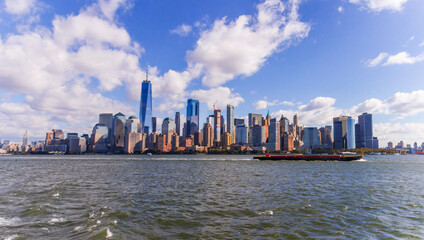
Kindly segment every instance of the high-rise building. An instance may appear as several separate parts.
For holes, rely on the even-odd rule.
[[[171,134],[176,131],[176,127],[174,119],[170,118],[166,118],[163,120],[162,127],[162,134],[169,134],[171,131]]]
[[[355,120],[349,117],[346,121],[347,126],[346,133],[346,148],[349,149],[354,149],[356,148],[355,133]]]
[[[187,122],[186,129],[186,136],[190,136],[190,135],[194,134],[195,131],[199,130],[199,101],[197,100],[192,99],[188,99],[187,106],[187,119],[186,124]]]
[[[163,120],[162,127],[162,134],[166,136],[166,143],[170,144],[171,142],[173,133],[175,133],[175,123],[174,119],[170,118],[166,118]]]
[[[236,135],[235,143],[237,144],[244,145],[248,143],[248,128],[243,124],[238,124],[240,125],[236,125],[236,131],[235,135]]]
[[[334,142],[334,146],[333,144],[334,149],[343,149],[347,147],[346,144],[347,124],[347,119],[351,117],[345,116],[340,116],[342,117],[337,117],[333,118],[333,124]]]
[[[213,131],[212,127],[210,123],[206,123],[203,128],[203,146],[209,147],[213,146]]]
[[[393,149],[393,142],[388,142],[388,147],[389,151],[391,149]]]
[[[296,112],[293,117],[293,124],[296,126],[298,126],[298,116]]]
[[[286,151],[292,151],[294,149],[294,145],[295,141],[294,140],[294,136],[292,134],[288,133],[284,133],[282,137],[281,138],[281,143],[282,141],[281,147],[282,145],[281,150]],[[298,143],[300,142],[298,141],[297,141]]]
[[[28,146],[28,140],[29,136],[26,130],[25,133],[23,137],[23,147]]]
[[[112,142],[112,137],[113,119],[113,114],[111,113],[103,113],[99,114],[99,123],[104,124],[107,126],[108,130],[108,135],[107,144],[111,144]]]
[[[231,134],[231,137],[232,141],[235,141],[235,136],[234,119],[234,106],[230,105],[227,105],[227,132]]]
[[[106,147],[108,136],[108,129],[106,125],[98,123],[93,128],[91,138],[90,137],[91,142],[90,146],[91,146],[93,152],[102,153],[104,153],[107,149],[107,145]]]
[[[116,114],[115,113],[113,120],[113,128],[112,130],[114,135],[113,138],[113,144],[114,146],[119,148],[123,148],[125,143],[125,127],[126,119],[125,115],[120,112]]]
[[[181,136],[181,123],[180,112],[176,112],[175,114],[175,118],[176,132],[178,136]]]
[[[197,146],[202,146],[203,144],[203,139],[202,132],[198,131],[197,130],[194,134],[194,145]]]
[[[357,147],[360,148],[369,148],[373,149],[378,148],[378,143],[377,146],[374,146],[375,141],[373,135],[373,131],[372,114],[364,113],[363,114],[358,116],[357,130],[355,131],[357,132],[356,137]]]
[[[248,125],[249,123],[248,127],[250,128],[255,125],[261,125],[260,122],[262,119],[262,114],[249,113],[248,116]]]
[[[62,130],[60,129],[54,129],[52,130],[53,134],[53,139],[60,140],[64,139],[64,134]]]
[[[252,138],[252,142],[253,146],[262,146],[263,142],[264,144],[266,140],[265,135],[265,127],[263,126],[258,125],[254,125],[251,130]]]
[[[148,79],[148,69],[146,69],[146,80],[142,81],[141,92],[140,108],[139,117],[141,125],[141,133],[145,133],[148,135],[151,133],[152,129],[152,85],[150,81]]]
[[[231,134],[227,132],[225,132],[222,136],[222,147],[225,149],[229,149],[232,143]]]
[[[269,121],[270,122],[269,129],[269,136],[268,140],[267,149],[275,151],[279,151],[281,148],[281,144],[280,139],[281,141],[280,134],[280,125],[276,118],[274,118]]]
[[[144,150],[142,145],[143,143],[143,137],[146,137],[146,134],[144,134],[137,132],[135,132],[131,131],[133,132],[128,132],[125,136],[125,141],[124,152],[127,153],[133,153],[136,151],[142,151]]]
[[[279,123],[280,121],[280,132],[282,133],[289,132],[289,121],[286,117],[285,118],[282,114]]]
[[[240,125],[244,125],[245,123],[244,119],[239,119],[235,118],[234,121],[234,126]]]
[[[131,116],[126,120],[125,127],[125,133],[138,132],[140,133],[141,131],[141,127],[140,120],[135,116]]]
[[[158,122],[157,118],[158,117],[152,117],[152,133],[155,132],[157,132],[157,127],[158,125],[157,120]]]
[[[214,141],[220,142],[221,140],[221,111],[219,109],[215,109],[214,112]]]
[[[304,135],[303,140],[304,144],[304,148],[310,149],[310,150],[316,147],[321,145],[320,134],[319,130],[315,127],[305,127],[304,130]]]

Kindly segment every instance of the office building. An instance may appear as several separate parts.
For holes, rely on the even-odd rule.
[[[181,136],[181,121],[180,112],[176,112],[175,114],[175,118],[176,132],[178,136]]]
[[[274,118],[269,120],[270,123],[269,128],[269,136],[267,144],[267,149],[275,151],[279,151],[281,148],[281,144],[280,139],[281,141],[280,134],[280,123],[278,122],[276,118]]]
[[[250,128],[255,125],[260,125],[260,121],[262,120],[262,114],[249,113],[248,116],[248,125],[249,123],[248,127]]]
[[[307,127],[305,128],[304,129],[304,135],[303,139],[304,147],[305,149],[309,149],[311,150],[315,148],[320,147],[321,143],[319,130],[315,127]]]
[[[236,140],[235,139],[235,135],[234,120],[234,106],[230,105],[227,105],[227,122],[226,126],[227,128],[227,132],[231,134],[232,141]]]
[[[113,138],[113,145],[118,148],[123,148],[125,143],[125,127],[126,119],[125,115],[119,112],[120,113],[115,114],[113,120],[113,128],[112,130],[114,135]]]
[[[187,104],[187,112],[186,131],[186,136],[190,136],[190,135],[194,134],[195,131],[199,130],[199,101],[197,100],[192,99],[188,99]]]
[[[214,130],[214,142],[220,142],[221,140],[221,111],[219,109],[215,109],[214,112],[214,125],[215,123]]]
[[[98,153],[102,153],[106,152],[107,148],[106,143],[107,145],[108,133],[108,129],[106,125],[98,123],[93,128],[91,138],[90,137],[91,142],[90,147],[91,145],[92,151]]]
[[[159,131],[158,130],[157,128],[158,124],[158,120],[157,117],[152,117],[152,133],[155,132]]]
[[[23,137],[23,147],[28,146],[28,142],[29,144],[28,140],[29,136],[26,130],[25,133]]]
[[[354,149],[356,148],[355,133],[355,120],[349,117],[346,121],[346,148],[349,149]]]
[[[141,127],[140,120],[135,116],[131,116],[126,120],[125,127],[125,133],[138,132],[140,133],[141,131]]]
[[[142,82],[141,91],[140,108],[139,117],[141,125],[141,133],[146,133],[148,136],[152,131],[152,85],[150,81],[148,79],[148,69],[146,69],[146,78],[147,79]]]
[[[252,138],[252,142],[253,146],[261,146],[266,142],[265,133],[265,127],[263,126],[258,125],[254,125],[251,129]]]
[[[236,134],[235,132],[236,137],[235,142],[236,144],[245,145],[248,143],[248,128],[243,124],[238,124],[240,125],[236,125]]]
[[[234,121],[234,126],[241,125],[245,125],[245,123],[244,119],[239,119],[235,118]]]
[[[369,148],[374,149],[378,148],[378,139],[373,137],[373,129],[372,114],[364,113],[358,116],[358,122],[356,126],[356,147],[361,148]]]
[[[210,123],[206,123],[203,128],[203,146],[208,147],[212,147],[213,145],[213,129],[211,124]]]

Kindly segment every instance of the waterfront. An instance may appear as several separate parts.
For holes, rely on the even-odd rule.
[[[310,238],[317,239],[387,239],[424,238],[424,156],[365,156],[366,161],[348,162],[262,162],[251,160],[252,156],[225,155],[217,156],[210,155],[112,156],[101,155],[87,156],[0,156],[0,238],[39,239],[104,239],[108,237],[112,239],[198,239],[229,238],[250,239],[254,238],[299,239]]]

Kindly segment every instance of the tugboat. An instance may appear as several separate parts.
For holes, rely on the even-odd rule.
[[[352,154],[346,155],[343,154],[339,155],[309,155],[295,154],[289,155],[291,154],[283,155],[275,155],[271,156],[270,154],[266,154],[265,156],[256,156],[252,157],[255,159],[262,160],[281,161],[279,160],[294,161],[353,161],[361,159],[363,157],[360,155],[350,155]]]

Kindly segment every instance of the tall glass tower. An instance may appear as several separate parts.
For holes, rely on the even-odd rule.
[[[187,119],[186,132],[187,136],[194,134],[194,132],[199,130],[199,101],[197,100],[192,99],[188,99],[187,106]]]
[[[148,69],[146,69],[146,78],[147,79],[142,82],[141,94],[140,107],[139,117],[142,128],[141,129],[141,133],[145,133],[148,135],[151,133],[152,129],[152,85],[150,81],[148,79]]]

